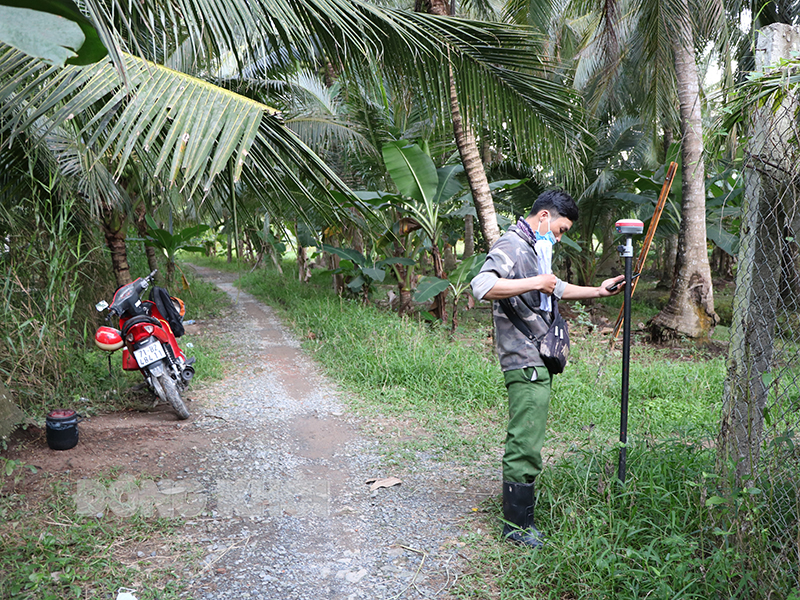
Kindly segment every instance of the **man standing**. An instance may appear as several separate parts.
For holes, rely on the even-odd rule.
[[[608,286],[624,279],[624,275],[605,280],[600,287],[577,286],[565,282],[552,275],[552,249],[578,218],[578,208],[571,196],[562,190],[552,190],[539,195],[526,219],[521,218],[493,246],[480,272],[471,282],[473,294],[477,300],[492,300],[497,350],[509,397],[509,418],[503,466],[503,511],[506,524],[502,533],[506,539],[536,548],[541,547],[543,539],[534,522],[534,481],[542,470],[541,452],[544,441],[551,389],[551,377],[540,356],[538,346],[552,319],[552,296],[558,299],[577,300],[610,296],[620,292],[624,286],[620,286],[613,292],[606,290]],[[538,341],[533,342],[515,326],[505,311],[511,310],[526,324]],[[505,310],[498,301],[508,299]]]

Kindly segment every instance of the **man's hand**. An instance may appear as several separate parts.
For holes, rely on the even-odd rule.
[[[554,292],[557,281],[556,275],[550,274],[543,274],[545,275],[540,275],[530,278],[532,287],[532,289],[547,294],[551,294]]]
[[[619,275],[619,276],[605,280],[599,287],[599,293],[600,297],[606,297],[615,295],[621,293],[625,289],[625,285],[621,284],[625,279],[625,275]],[[616,283],[620,283],[614,291],[609,291],[608,288]]]
[[[617,294],[625,289],[625,285],[619,285],[616,290],[610,291],[606,288],[618,282],[624,281],[625,275],[619,275],[619,276],[607,279],[599,287],[587,286],[579,286],[567,283],[562,296],[562,300],[579,300],[612,296]]]

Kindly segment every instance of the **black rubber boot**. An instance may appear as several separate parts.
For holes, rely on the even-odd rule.
[[[510,482],[503,482],[503,513],[506,523],[503,530],[503,536],[510,541],[526,545],[532,548],[541,548],[543,544],[543,536],[536,528],[534,524],[534,507],[535,501],[534,484],[526,484]]]

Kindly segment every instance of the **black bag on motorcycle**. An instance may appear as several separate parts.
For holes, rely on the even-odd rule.
[[[163,287],[154,286],[151,290],[150,295],[150,299],[155,305],[160,314],[166,319],[169,324],[175,338],[181,337],[185,332],[182,320],[182,316],[170,297],[169,292]]]

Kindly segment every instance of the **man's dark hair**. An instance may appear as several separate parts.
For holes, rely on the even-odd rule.
[[[562,189],[547,190],[539,196],[534,203],[528,217],[532,216],[543,210],[547,210],[551,212],[554,218],[561,217],[565,217],[574,223],[578,218],[579,213],[578,208],[574,200],[567,192]]]

